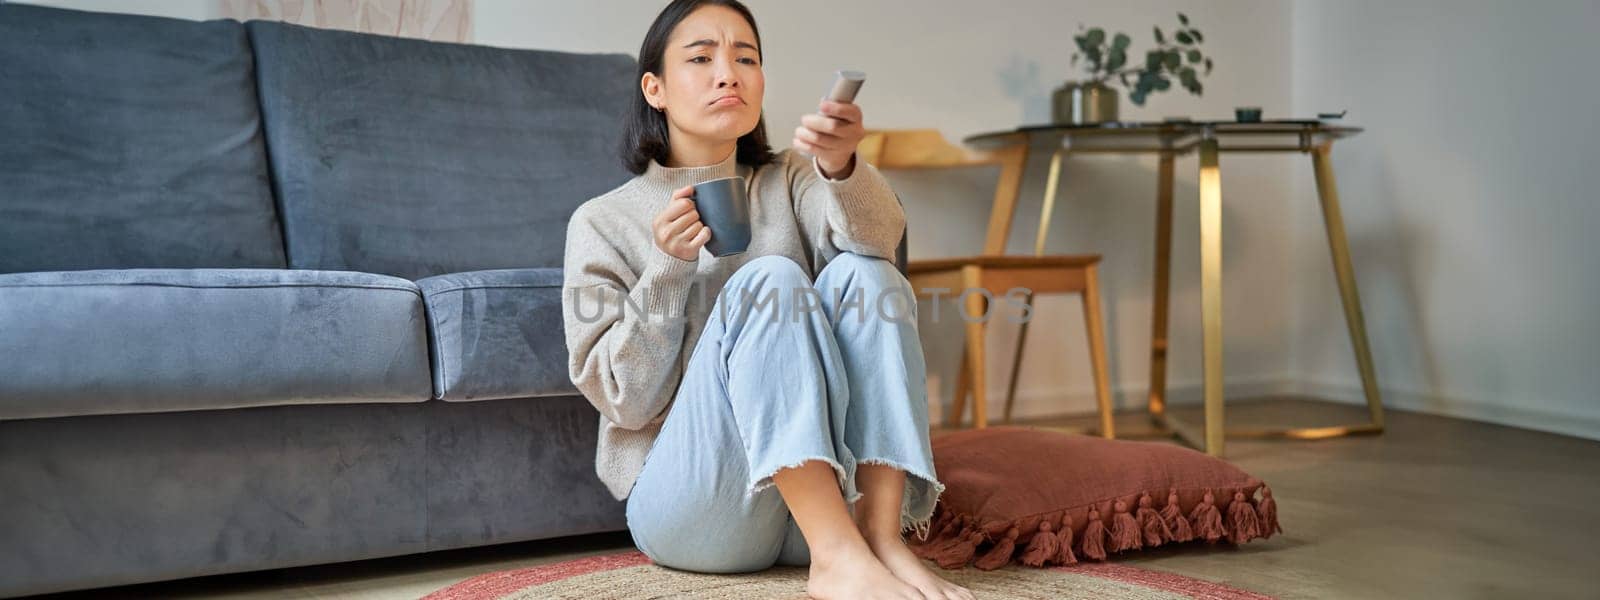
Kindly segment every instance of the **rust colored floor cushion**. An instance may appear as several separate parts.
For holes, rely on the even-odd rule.
[[[1081,559],[1104,560],[1110,554],[1175,543],[1198,542],[1240,544],[1281,532],[1271,491],[1261,481],[1226,462],[1180,446],[1165,443],[1112,440],[1017,426],[1001,426],[936,435],[931,441],[937,475],[946,486],[924,540],[914,535],[908,542],[915,553],[950,570],[970,564],[989,571],[1013,562],[1031,566],[1071,564]]]

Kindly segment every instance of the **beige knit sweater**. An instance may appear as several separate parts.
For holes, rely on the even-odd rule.
[[[874,167],[858,160],[850,176],[840,181],[825,178],[812,160],[785,150],[771,163],[755,170],[735,162],[736,153],[716,165],[671,169],[652,162],[645,173],[579,207],[569,222],[564,261],[563,315],[571,380],[601,415],[595,466],[598,476],[618,501],[627,498],[675,397],[682,374],[723,284],[740,266],[754,258],[769,255],[789,256],[814,276],[837,254],[844,251],[893,259],[906,217],[890,186]],[[655,247],[650,223],[677,188],[735,174],[747,178],[753,237],[747,253],[718,258],[703,249],[696,261],[683,261]]]

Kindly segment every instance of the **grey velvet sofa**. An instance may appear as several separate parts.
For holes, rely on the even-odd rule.
[[[269,22],[189,21],[0,4],[0,429],[0,597],[351,560],[626,529],[622,503],[611,498],[593,472],[598,415],[567,379],[559,294],[566,222],[577,205],[629,178],[613,154],[636,63],[631,57],[498,49],[320,30]],[[904,238],[896,262],[905,269]]]
[[[565,223],[578,204],[628,179],[613,153],[635,62],[629,56],[509,50],[327,31],[268,22],[199,22],[0,4],[0,374],[0,597],[359,559],[625,529],[622,504],[611,498],[592,471],[598,413],[577,394],[566,374],[559,302]]]

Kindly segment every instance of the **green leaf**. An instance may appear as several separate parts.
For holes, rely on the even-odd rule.
[[[1102,63],[1102,56],[1100,50],[1097,48],[1092,48],[1086,53],[1091,71],[1096,71],[1100,70]]]
[[[1087,36],[1088,42],[1093,46],[1098,46],[1104,43],[1105,39],[1105,32],[1100,28],[1093,28],[1088,31]]]
[[[1170,70],[1177,70],[1181,65],[1181,58],[1179,52],[1176,50],[1170,50],[1165,55],[1165,65]]]
[[[1179,19],[1182,24],[1186,26],[1189,24],[1189,20],[1185,14],[1181,13],[1177,13]]]
[[[1158,26],[1153,27],[1154,37],[1158,44],[1166,44],[1164,36],[1162,32]]]
[[[1200,62],[1202,58],[1201,51],[1194,49],[1190,49],[1187,53],[1188,62],[1192,64]]]
[[[1145,102],[1145,94],[1141,93],[1137,91],[1133,91],[1135,92],[1130,93],[1129,98],[1134,104],[1139,106],[1143,106]]]
[[[1074,39],[1080,51],[1088,52],[1093,46],[1086,36],[1074,36]]]
[[[1108,71],[1115,71],[1123,67],[1126,62],[1126,54],[1121,48],[1114,48],[1109,55],[1106,67]]]
[[[1114,37],[1112,47],[1118,50],[1125,50],[1131,43],[1131,38],[1123,33],[1117,33]]]
[[[1164,77],[1160,77],[1155,80],[1154,89],[1158,91],[1164,91],[1170,88],[1171,84],[1170,80]]]
[[[1164,60],[1165,53],[1159,50],[1152,50],[1147,52],[1145,69],[1150,70],[1156,70],[1160,68]]]
[[[1201,87],[1194,69],[1190,67],[1186,67],[1178,73],[1181,84],[1187,90],[1198,95]]]
[[[1209,75],[1212,69],[1213,64],[1211,59],[1207,58],[1204,62],[1205,68],[1205,74]]]
[[[1197,43],[1203,42],[1204,39],[1199,30],[1195,29],[1191,29],[1189,32],[1191,36],[1193,36]]]
[[[1183,31],[1179,31],[1176,35],[1177,41],[1182,44],[1192,44],[1194,40],[1187,32]]]

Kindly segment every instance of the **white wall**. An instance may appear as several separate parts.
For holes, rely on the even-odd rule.
[[[1600,218],[1594,173],[1600,162],[1593,147],[1600,138],[1600,85],[1582,59],[1592,54],[1593,31],[1600,26],[1600,5],[1591,1],[1510,3],[1487,0],[1412,0],[1407,2],[1300,0],[1293,5],[1293,104],[1301,113],[1349,108],[1349,119],[1369,130],[1335,147],[1334,160],[1380,380],[1390,404],[1600,439],[1600,317],[1600,245],[1595,241]],[[1295,369],[1305,391],[1354,401],[1360,390],[1342,320],[1319,212],[1307,203],[1297,213]],[[1301,161],[1295,182],[1298,196],[1313,193],[1308,161]]]

